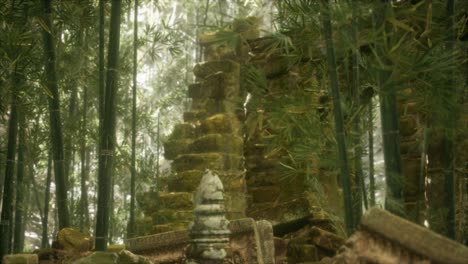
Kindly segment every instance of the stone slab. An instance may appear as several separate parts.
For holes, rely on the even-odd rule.
[[[295,199],[285,202],[281,203],[261,203],[250,205],[246,215],[255,219],[266,219],[270,221],[274,225],[286,222],[289,222],[296,219],[300,219],[305,217],[309,217],[312,213],[312,206],[306,198],[301,198]]]
[[[241,137],[230,134],[209,134],[198,138],[191,144],[189,148],[190,152],[195,153],[207,153],[214,152],[227,153],[241,155],[243,154],[243,140]]]
[[[231,114],[216,114],[211,116],[210,116],[202,121],[200,128],[200,132],[206,134],[218,134],[216,133],[225,134],[239,134],[241,129],[241,125],[238,119],[235,115]]]
[[[173,167],[176,171],[195,170],[202,170],[209,169],[215,171],[220,170],[231,171],[235,170],[236,171],[240,169],[242,165],[243,158],[239,155],[235,155],[215,153],[199,153],[197,154],[188,154],[180,155],[175,159],[173,163]]]
[[[274,246],[272,228],[270,223],[266,221],[255,222],[252,218],[245,218],[230,221],[229,228],[231,232],[230,243],[226,250],[228,259],[233,263],[246,264],[273,264]],[[178,263],[184,259],[184,253],[190,242],[189,234],[187,230],[176,231],[163,233],[154,235],[129,239],[125,241],[127,250],[144,256],[156,263]]]
[[[193,194],[190,192],[172,192],[164,193],[166,192],[161,192],[160,191],[158,200],[160,209],[164,209],[185,210],[192,210],[193,208]]]
[[[1,263],[8,264],[37,264],[39,263],[38,256],[37,254],[16,254],[12,255],[7,255],[3,257],[3,262]]]
[[[403,248],[427,259],[431,260],[431,263],[449,263],[458,264],[467,263],[468,259],[468,247],[447,238],[441,235],[437,234],[426,228],[408,221],[392,214],[384,210],[376,208],[372,208],[362,217],[360,229],[376,235],[383,239],[396,244]]]
[[[195,76],[198,78],[205,78],[210,75],[212,74],[220,71],[226,73],[231,73],[239,75],[240,71],[240,65],[237,63],[233,61],[229,60],[219,60],[217,61],[210,61],[199,64],[195,66],[193,71]]]

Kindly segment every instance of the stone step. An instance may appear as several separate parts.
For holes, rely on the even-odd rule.
[[[333,255],[338,252],[339,248],[345,243],[345,239],[333,233],[323,229],[316,227],[312,227],[310,231],[310,233],[311,239],[313,244],[319,247],[329,251],[333,253]]]
[[[144,216],[146,217],[138,218],[136,219],[135,224],[135,228],[136,228],[135,232],[137,236],[144,236],[149,235],[152,233],[152,229],[153,223],[152,217],[148,216]]]
[[[197,132],[197,130],[195,126],[191,124],[187,123],[183,123],[179,124],[175,124],[172,132],[170,136],[170,139],[176,139],[193,138],[196,136]]]
[[[7,264],[38,264],[39,262],[38,255],[36,254],[16,254],[12,255],[5,255],[2,263]]]
[[[247,216],[256,219],[267,219],[274,225],[285,222],[287,222],[311,216],[313,208],[309,201],[305,198],[300,198],[292,200],[286,202],[278,203],[271,202],[267,203],[257,203],[249,204],[247,211]]]
[[[175,159],[173,163],[173,167],[176,171],[197,170],[203,170],[208,169],[212,170],[237,171],[242,169],[243,161],[243,157],[239,155],[224,154],[218,153],[200,153],[196,154],[188,154],[180,155]]]
[[[150,192],[138,192],[136,195],[136,200],[138,205],[143,211],[146,215],[150,215],[158,209],[158,206],[156,202],[158,196],[157,192],[153,191],[148,191]]]
[[[264,187],[259,187],[249,188],[248,191],[249,195],[251,195],[253,204],[254,203],[266,203],[273,202],[277,201],[281,190],[280,191],[280,186],[262,186]]]
[[[418,104],[415,102],[405,102],[407,103],[399,104],[398,108],[399,114],[399,115],[403,115],[414,114],[420,112],[420,110]]]
[[[190,222],[177,222],[179,223],[174,223],[162,224],[154,225],[152,229],[152,234],[156,234],[168,232],[183,230],[185,230],[187,229]]]
[[[192,210],[193,208],[193,194],[189,192],[171,192],[169,193],[161,192],[159,193],[158,204],[158,211],[165,210],[163,209],[184,210]]]
[[[419,126],[417,120],[417,116],[411,115],[407,115],[405,116],[401,116],[399,120],[399,128],[400,136],[403,137],[409,137],[414,135],[418,130]]]
[[[237,63],[233,61],[229,60],[220,60],[216,61],[210,61],[202,63],[196,65],[193,70],[194,74],[197,78],[201,78],[203,79],[207,77],[212,74],[220,71],[224,73],[230,73],[239,76],[240,69],[240,65]]]
[[[239,87],[239,83],[234,81],[238,79],[225,73],[221,72],[217,72],[207,76],[204,80],[199,83],[191,84],[188,88],[188,97],[196,99],[209,99],[222,100],[228,98],[232,98],[238,95]]]
[[[197,122],[206,118],[207,118],[208,114],[206,112],[202,111],[191,111],[187,112],[184,112],[183,114],[183,118],[184,122],[194,124],[192,123],[197,123]]]
[[[202,177],[204,172],[200,170],[188,170],[177,173],[179,174],[173,177],[169,180],[168,188],[170,192],[194,192],[200,183]],[[214,173],[218,174],[220,178],[223,183],[225,191],[230,192],[236,191],[244,193],[246,183],[245,180],[243,171],[223,172],[213,170]]]
[[[169,160],[173,160],[179,155],[185,154],[190,152],[190,146],[194,139],[190,139],[186,138],[187,139],[170,140],[166,142],[164,142],[164,157]]]
[[[237,117],[233,114],[216,114],[211,116],[210,116],[205,119],[201,122],[200,128],[200,132],[204,134],[232,134],[239,135],[241,132],[241,125]]]
[[[418,156],[420,156],[421,150],[421,145],[418,141],[414,139],[409,139],[411,140],[405,140],[400,142],[400,151],[402,155],[406,155],[411,154]]]
[[[256,172],[254,171],[247,171],[246,174],[246,178],[247,186],[252,187],[269,186],[278,184],[278,183],[280,179],[279,175],[276,174],[277,170],[275,169],[271,169],[269,170]]]
[[[313,245],[307,244],[289,244],[288,247],[287,253],[288,263],[291,264],[297,264],[302,263],[308,261],[319,261],[319,255],[317,247]]]
[[[178,172],[178,173],[175,177],[171,177],[169,181],[168,186],[169,191],[174,192],[194,192],[199,184],[203,175],[203,171],[199,170],[185,170],[187,171]]]
[[[243,155],[243,140],[241,137],[230,134],[209,134],[200,137],[193,141],[193,142],[189,147],[189,151],[192,153],[206,153],[217,152],[229,154]]]
[[[421,168],[421,159],[419,158],[406,158],[402,157],[402,174],[405,178],[405,184],[404,189],[405,195],[412,196],[413,196],[420,192],[418,191],[419,185],[419,180]]]
[[[180,210],[176,209],[174,210],[166,209],[162,209],[164,210],[160,210],[152,215],[153,223],[153,224],[157,225],[173,223],[180,222],[190,222],[193,218],[193,211],[191,210]]]

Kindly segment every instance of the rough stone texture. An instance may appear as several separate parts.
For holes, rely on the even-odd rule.
[[[229,114],[216,114],[204,119],[201,123],[200,128],[200,132],[206,134],[216,134],[218,133],[223,134],[227,134],[231,133],[235,135],[241,132],[240,129],[240,123],[236,116]]]
[[[240,69],[240,68],[239,64],[233,61],[227,60],[216,60],[214,61],[209,61],[199,64],[195,66],[193,71],[195,76],[201,79],[205,79],[214,73],[220,72],[227,73],[239,73]]]
[[[226,250],[226,259],[228,263],[251,264],[270,264],[272,253],[275,249],[271,248],[274,243],[270,224],[264,221],[256,222],[250,218],[244,218],[230,221],[229,225],[230,235],[229,245]],[[177,231],[157,234],[149,236],[135,238],[126,240],[125,242],[127,249],[133,252],[144,256],[156,263],[184,263],[184,253],[190,242],[190,238],[187,230]]]
[[[189,224],[189,220],[193,218],[192,217],[191,215],[189,219],[178,219],[175,223],[157,224],[152,226],[152,232],[148,233],[147,235],[151,234],[155,234],[167,232],[170,232],[178,230],[182,230],[186,228]]]
[[[256,219],[266,219],[270,221],[274,225],[299,219],[310,216],[312,211],[311,210],[311,206],[308,199],[304,198],[300,198],[281,203],[267,203],[255,204],[255,207],[249,212],[250,216]]]
[[[189,153],[189,148],[190,144],[194,141],[191,139],[180,139],[176,140],[170,140],[164,143],[164,157],[167,159],[171,160],[177,157],[177,155],[185,153]]]
[[[191,192],[196,189],[203,175],[203,171],[199,170],[189,170],[182,172],[177,175],[169,180],[169,184],[168,188],[176,192]]]
[[[329,251],[335,254],[338,250],[344,243],[345,241],[342,237],[338,236],[335,234],[319,228],[317,227],[313,227],[310,232],[311,239],[313,244],[319,247]]]
[[[292,264],[301,263],[308,261],[318,261],[319,259],[318,252],[316,246],[307,244],[299,244],[289,243],[287,251],[288,263]]]
[[[156,192],[152,191],[148,192],[140,192],[136,194],[136,200],[138,204],[138,206],[142,209],[145,214],[146,215],[150,215],[157,210],[158,206],[156,202],[158,195]]]
[[[68,250],[66,251],[84,252],[90,250],[92,246],[92,241],[90,236],[79,232],[71,228],[64,228],[58,232],[57,237],[57,244],[59,249]]]
[[[171,209],[180,209],[191,210],[193,207],[193,201],[192,197],[193,197],[191,193],[183,192],[171,192],[169,193],[160,193],[159,196],[159,200],[158,200],[160,208]]]
[[[176,173],[175,177],[169,180],[168,191],[188,195],[194,193],[204,170],[209,169],[219,175],[225,187],[226,193],[226,215],[230,218],[236,218],[245,217],[245,210],[246,206],[245,195],[235,194],[240,192],[245,194],[245,190],[242,128],[238,113],[243,111],[242,102],[239,98],[240,92],[240,64],[229,59],[209,61],[195,66],[194,73],[197,78],[197,83],[190,85],[188,95],[193,101],[189,112],[184,113],[184,124],[176,126],[165,145],[166,158],[173,160],[172,168]],[[159,204],[157,210],[153,211],[151,206],[145,211],[145,215],[152,215],[154,224],[153,232],[160,232],[174,230],[179,227],[184,229],[186,223],[194,218],[187,212],[193,208],[193,204],[188,205],[170,201],[177,199],[161,192],[160,197],[164,197]],[[209,40],[213,37],[206,34],[205,45],[209,46]]]
[[[199,153],[222,152],[227,152],[240,155],[243,155],[243,140],[241,137],[230,135],[231,134],[226,135],[220,134],[210,134],[199,137],[190,145],[189,150],[193,153]]]
[[[125,250],[125,245],[119,244],[110,244],[112,245],[108,245],[107,250],[108,252],[117,253],[117,254],[124,250]]]
[[[221,181],[217,175],[208,170],[204,174],[196,193],[195,198],[194,221],[190,223],[189,231],[191,239],[191,246],[187,253],[194,261],[199,262],[205,260],[223,260],[226,256],[225,248],[229,242],[229,238],[230,232],[228,228],[229,221],[225,218],[224,197],[224,190]]]
[[[192,219],[193,212],[190,210],[184,210],[184,211],[176,209],[163,209],[155,213],[152,217],[153,223],[156,225],[167,224],[176,222],[180,219]]]
[[[287,176],[292,173],[280,164],[291,164],[288,142],[284,139],[285,145],[272,150],[264,146],[271,146],[271,139],[284,132],[285,123],[279,124],[271,117],[278,112],[279,104],[284,104],[284,98],[293,98],[298,95],[295,90],[317,89],[321,84],[312,85],[314,74],[309,66],[297,61],[293,63],[287,55],[280,50],[267,50],[270,40],[266,37],[254,41],[252,45],[252,56],[251,63],[265,78],[265,92],[258,91],[258,87],[246,87],[251,96],[246,106],[245,130],[247,134],[244,146],[244,150],[248,199],[247,215],[256,219],[267,219],[275,225],[280,223],[302,218],[311,214],[315,206],[322,206],[318,199],[311,199],[311,177],[315,178],[320,184],[324,195],[320,200],[327,200],[327,206],[323,209],[338,215],[341,211],[341,198],[335,170],[320,161],[320,156],[328,155],[325,151],[333,151],[334,139],[325,137],[315,140],[318,146],[315,154],[312,150],[308,164],[307,173],[301,171],[303,164],[298,165],[301,169],[293,176]],[[320,101],[321,91],[308,94],[303,92],[299,96],[306,97],[311,106],[316,106],[317,110],[308,106],[309,110],[301,109],[283,109],[292,115],[306,115],[318,122],[322,122],[323,130],[330,129],[330,117],[324,114],[322,120],[319,108],[328,109],[328,105]],[[305,98],[296,98],[300,101]],[[308,76],[306,81],[304,76]]]
[[[137,218],[136,221],[135,225],[136,227],[136,234],[138,234],[140,236],[148,235],[152,233],[153,221],[152,217],[148,216],[144,216],[146,217]]]
[[[75,261],[71,264],[98,264],[96,263],[103,264],[118,264],[118,256],[116,253],[95,251],[91,254],[90,255]]]
[[[349,238],[338,256],[334,258],[333,263],[386,263],[390,264],[405,263],[431,263],[440,264],[445,263],[458,264],[467,263],[468,257],[468,248],[454,241],[433,232],[428,229],[391,214],[381,209],[373,208],[364,215],[361,222],[360,229]]]
[[[198,153],[194,154],[189,154],[179,155],[174,161],[172,165],[174,169],[178,171],[193,170],[201,170],[209,168],[209,169],[216,170],[238,171],[242,165],[242,157],[238,155],[234,155],[221,153]]]
[[[275,262],[275,247],[274,242],[273,229],[271,223],[265,220],[261,220],[256,222],[257,226],[257,230],[259,235],[259,241],[261,245],[263,261],[264,264],[274,264]]]
[[[38,264],[39,262],[38,255],[36,254],[17,254],[13,255],[5,255],[3,258],[3,262],[1,263],[8,264]]]
[[[120,252],[118,256],[118,264],[151,264],[151,263],[147,258],[140,256],[134,254],[129,251],[125,250],[124,250]]]
[[[425,205],[424,196],[419,189],[421,170],[421,158],[423,135],[422,123],[424,120],[424,114],[422,114],[418,104],[415,101],[415,93],[412,87],[401,91],[398,99],[399,109],[400,150],[401,156],[402,173],[404,184],[405,201],[406,211],[413,214],[408,216],[414,221],[419,221],[421,225],[425,209]],[[417,212],[418,204],[419,202],[419,212]]]

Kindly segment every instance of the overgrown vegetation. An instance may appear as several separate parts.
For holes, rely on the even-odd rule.
[[[121,242],[124,237],[133,235],[133,219],[141,214],[134,200],[135,192],[164,189],[164,178],[170,174],[168,162],[163,159],[162,143],[190,104],[185,95],[188,85],[194,81],[191,71],[194,65],[204,59],[197,38],[203,32],[221,30],[219,42],[242,41],[229,24],[236,18],[253,16],[260,25],[266,47],[261,48],[265,59],[278,58],[277,66],[288,72],[291,82],[278,84],[271,90],[268,77],[250,62],[244,67],[244,84],[253,99],[246,102],[246,111],[251,112],[245,121],[245,140],[260,140],[267,150],[265,156],[278,157],[284,181],[291,182],[298,177],[307,179],[307,189],[321,197],[320,204],[328,203],[325,192],[344,195],[345,211],[338,204],[331,214],[352,233],[365,207],[377,204],[459,241],[468,236],[468,189],[466,145],[467,131],[467,5],[466,0],[374,1],[364,3],[350,0],[330,1],[277,0],[195,1],[117,1],[22,1],[6,0],[0,3],[0,176],[1,209],[0,255],[47,246],[59,228],[71,226],[84,232],[95,233],[97,215],[101,214],[104,228],[98,235],[101,250],[110,242]],[[374,141],[373,130],[382,132],[386,186],[374,185],[382,179],[372,166],[379,162],[372,156],[382,148]],[[411,136],[406,134],[408,124],[401,117],[409,111],[416,116],[418,121],[410,124]],[[120,24],[120,44],[109,35],[113,23]],[[324,189],[325,182],[334,182],[335,190]],[[121,14],[110,10],[121,3]],[[409,170],[407,164],[419,164],[417,170]],[[121,18],[120,22],[111,19],[110,13]],[[119,61],[118,68],[112,63],[112,58]],[[114,160],[106,164],[105,156]]]

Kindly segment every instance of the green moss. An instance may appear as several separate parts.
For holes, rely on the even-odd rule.
[[[192,210],[193,206],[193,197],[192,193],[184,192],[172,192],[170,193],[160,193],[159,198],[160,208],[163,209],[189,210]]]
[[[219,60],[215,61],[211,61],[199,64],[195,66],[193,71],[195,76],[199,78],[205,78],[209,75],[220,71],[226,73],[235,73],[239,74],[240,70],[240,68],[239,64],[233,61],[229,60]]]

